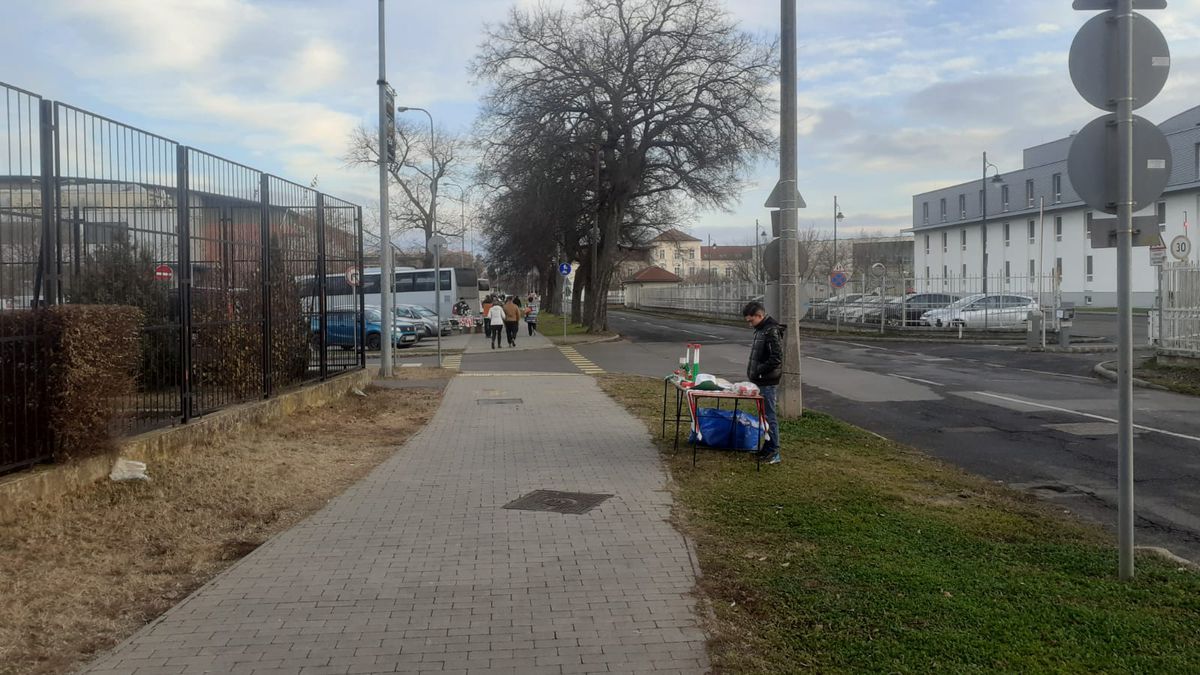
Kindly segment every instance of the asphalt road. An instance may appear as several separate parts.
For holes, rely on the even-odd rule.
[[[1083,516],[1110,527],[1116,521],[1116,386],[1090,376],[1091,366],[1108,355],[1029,354],[1004,346],[945,343],[872,342],[808,337],[802,338],[802,373],[805,405],[917,448],[979,474],[1033,492]],[[1164,546],[1179,554],[1200,562],[1200,414],[1200,399],[1153,390],[1135,390],[1137,543]],[[610,326],[626,337],[622,342],[580,346],[578,351],[606,371],[660,376],[675,368],[687,342],[700,342],[702,371],[743,380],[751,331],[747,328],[685,321],[616,311],[610,315]]]

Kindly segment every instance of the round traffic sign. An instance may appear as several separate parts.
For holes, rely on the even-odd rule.
[[[882,277],[886,274],[886,268],[884,264],[877,262],[872,265],[871,270],[874,275]]]
[[[171,281],[174,277],[174,271],[172,267],[166,264],[158,264],[154,270],[154,276],[156,280],[167,282]]]
[[[1178,235],[1172,239],[1170,246],[1170,251],[1173,257],[1180,261],[1188,262],[1191,251],[1191,246],[1190,239],[1184,235]]]
[[[1127,19],[1119,17],[1112,21],[1114,12],[1104,12],[1090,19],[1075,36],[1069,55],[1069,71],[1076,89],[1085,100],[1098,108],[1115,112],[1117,99],[1123,96],[1124,74],[1118,66],[1119,36],[1119,22]],[[1145,16],[1133,13],[1133,108],[1138,109],[1150,102],[1162,91],[1170,72],[1170,53],[1165,37],[1156,25]]]
[[[356,266],[352,266],[347,268],[344,274],[346,280],[349,285],[353,287],[359,286],[361,282],[361,270]]]
[[[1110,214],[1117,214],[1118,190],[1118,176],[1120,152],[1115,113],[1097,117],[1074,136],[1068,155],[1068,172],[1071,184],[1081,199],[1094,209]],[[1166,137],[1154,124],[1135,114],[1133,128],[1133,212],[1138,211],[1154,203],[1161,195],[1167,184],[1172,168],[1172,154]]]
[[[571,263],[561,263],[558,267],[559,274],[563,276],[570,276],[572,269]]]
[[[840,288],[844,287],[848,280],[848,278],[845,272],[840,270],[835,270],[830,276],[830,285],[835,288]]]

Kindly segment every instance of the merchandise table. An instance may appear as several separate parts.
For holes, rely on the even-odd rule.
[[[717,410],[721,408],[722,402],[728,400],[733,402],[733,416],[731,422],[731,430],[736,428],[738,411],[742,401],[753,401],[756,407],[759,429],[758,446],[755,453],[756,461],[756,469],[761,470],[761,450],[764,440],[769,439],[770,429],[766,421],[765,402],[761,394],[743,394],[720,390],[700,390],[682,387],[680,379],[674,375],[664,379],[662,422],[661,437],[665,438],[669,407],[668,396],[671,389],[675,389],[675,428],[674,451],[678,450],[679,431],[683,410],[683,404],[686,398],[692,433],[699,433],[699,417],[697,413],[700,399],[711,399],[715,401]],[[691,442],[693,453],[693,466],[697,465],[698,443]],[[741,451],[740,448],[715,448]],[[731,437],[736,437],[736,433],[731,433]]]

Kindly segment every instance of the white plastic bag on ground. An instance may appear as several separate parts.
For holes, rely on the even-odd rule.
[[[109,477],[113,481],[129,481],[134,480],[145,481],[149,481],[150,479],[146,472],[147,465],[143,462],[121,458],[116,460]]]

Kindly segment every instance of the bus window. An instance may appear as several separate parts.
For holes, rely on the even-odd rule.
[[[415,280],[413,286],[410,290],[420,292],[434,291],[435,287],[433,271],[427,271],[415,272]]]
[[[452,289],[452,283],[451,270],[447,269],[440,271],[440,287],[444,290]]]
[[[362,292],[365,294],[377,294],[381,292],[380,278],[380,274],[368,274],[362,276]]]
[[[457,284],[459,288],[476,288],[479,282],[475,270],[471,268],[455,268],[454,272],[457,278]]]
[[[405,292],[412,292],[414,289],[414,273],[411,272],[395,273],[395,284],[394,291],[398,293]]]

